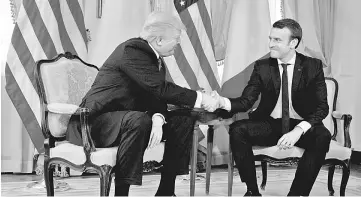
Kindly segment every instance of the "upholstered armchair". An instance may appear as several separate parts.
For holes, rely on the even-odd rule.
[[[38,93],[40,98],[42,123],[41,124],[42,132],[45,137],[44,146],[45,151],[44,156],[44,179],[48,196],[54,196],[54,181],[53,176],[54,168],[59,165],[69,167],[74,170],[81,172],[88,171],[96,172],[100,178],[100,196],[108,196],[111,184],[112,178],[114,174],[113,169],[116,163],[117,147],[107,148],[96,148],[91,137],[90,132],[91,128],[88,119],[89,109],[78,106],[84,96],[90,88],[98,72],[98,68],[93,65],[86,63],[77,56],[68,52],[64,54],[59,54],[56,58],[49,60],[40,60],[37,64],[34,72],[36,80]],[[72,115],[76,115],[80,116],[83,146],[77,146],[66,141],[57,141],[65,136],[69,120]],[[161,162],[164,150],[164,144],[162,143],[153,149],[147,149],[144,158],[146,160],[154,160]]]

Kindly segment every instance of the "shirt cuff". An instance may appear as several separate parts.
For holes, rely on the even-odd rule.
[[[166,123],[165,118],[161,113],[155,113],[154,115],[153,113],[152,120],[152,124],[156,126],[161,126]]]
[[[308,130],[311,128],[311,124],[306,121],[301,121],[303,122],[300,122],[297,126],[301,128],[303,130],[303,134]]]
[[[195,103],[194,108],[201,108],[202,98],[203,97],[201,92],[197,91],[196,90],[197,94],[197,98]]]
[[[222,108],[228,111],[231,111],[231,103],[229,99],[224,97],[221,98],[223,98],[225,102],[225,106]]]

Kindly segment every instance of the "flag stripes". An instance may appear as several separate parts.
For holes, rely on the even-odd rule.
[[[18,56],[20,59],[21,64],[24,65],[26,64],[33,65],[35,64],[32,54],[31,54],[27,44],[26,45],[25,40],[19,28],[19,23],[14,26],[14,28],[11,42],[12,46],[17,46],[16,49],[16,53],[19,54]],[[34,68],[33,66],[29,66],[27,67],[23,67],[25,70],[30,80],[34,87],[36,87],[36,84],[34,76],[33,77]],[[8,56],[7,61],[8,63],[11,59],[9,57],[11,55],[8,51]],[[5,84],[8,85],[9,85],[9,83]]]
[[[71,0],[67,0],[67,4],[75,22],[77,25],[77,26],[79,29],[78,33],[80,33],[83,39],[83,42],[81,43],[87,43],[87,38],[86,34],[85,23],[82,9],[81,8],[78,1]],[[87,45],[85,45],[86,50],[87,49]]]
[[[191,66],[189,65],[193,65],[188,62],[186,57],[182,50],[178,50],[180,49],[176,50],[174,56],[176,57],[175,60],[177,61],[178,65],[184,65],[178,67],[180,72],[182,73],[182,75],[187,82],[189,86],[189,88],[195,90],[200,89],[196,76]],[[194,53],[195,52],[191,53],[194,54]]]
[[[33,143],[37,150],[43,152],[43,147],[42,145],[44,141],[44,137],[41,135],[39,135],[39,131],[41,134],[41,128],[37,121],[33,121],[37,119],[36,118],[28,103],[29,102],[20,102],[25,100],[25,97],[21,91],[18,91],[20,88],[13,75],[7,62],[5,67],[6,81],[6,89],[9,96],[12,102],[17,110],[22,121],[29,134],[30,137],[34,136],[38,136],[37,137],[31,138]]]
[[[56,50],[53,42],[49,42],[51,39],[50,35],[45,25],[41,16],[38,8],[36,4],[35,4],[31,1],[23,1],[23,5],[25,10],[28,17],[29,22],[24,23],[26,24],[30,24],[29,23],[32,25],[32,29],[36,35],[37,39],[32,39],[31,37],[31,40],[38,40],[47,58],[49,59],[55,56],[56,56],[57,52]],[[30,26],[25,26],[27,27],[19,28],[24,32],[32,31]],[[41,55],[38,59],[42,59],[46,58]],[[25,28],[30,28],[29,30]]]
[[[67,32],[68,32],[71,42],[71,44],[72,42],[77,53],[80,57],[84,55],[86,55],[87,51],[86,43],[83,39],[82,35],[79,30],[82,29],[85,31],[85,26],[84,28],[79,28],[70,11],[70,9],[68,3],[64,1],[60,1],[60,8],[64,21],[66,21],[66,23],[65,27]],[[81,11],[80,9],[79,12]]]
[[[58,0],[50,0],[49,3],[52,9],[52,13],[53,12],[56,19],[56,24],[57,22],[60,38],[63,48],[66,48],[66,51],[70,52],[73,54],[78,55],[77,52],[74,47],[72,42],[71,41],[68,33],[66,30],[65,25],[62,14],[60,10],[60,4]],[[64,50],[65,52],[65,49]]]
[[[207,35],[212,47],[213,50],[214,48],[214,43],[212,33],[212,25],[209,11],[210,9],[210,5],[208,6],[205,5],[205,1],[198,1],[197,4],[197,10],[198,11],[203,23]],[[195,9],[190,8],[190,13],[192,10],[196,11]],[[208,0],[207,2],[209,2]]]
[[[220,90],[220,80],[218,73],[214,52],[214,44],[212,34],[212,27],[209,9],[210,4],[209,0],[190,0],[186,1],[174,0],[174,6],[181,20],[187,28],[186,34],[182,36],[180,47],[176,49],[174,56],[174,62],[172,58],[165,58],[166,62],[171,78],[176,84],[196,90],[202,88],[206,90]],[[174,70],[170,69],[177,67],[180,69]]]
[[[43,0],[39,1],[31,0],[24,0],[20,8],[16,24],[14,28],[11,42],[8,53],[6,66],[5,70],[6,84],[5,88],[31,138],[32,141],[38,152],[43,152],[43,145],[44,137],[41,131],[41,123],[40,102],[39,97],[35,89],[36,86],[34,76],[35,63],[39,60],[44,59],[50,59],[61,53],[68,51],[78,55],[84,58],[87,52],[86,41],[86,36],[83,13],[79,1],[73,1]]]
[[[41,5],[43,6],[38,7],[41,17],[44,22],[45,27],[54,43],[61,43],[59,31],[58,24],[53,21],[57,21],[57,20],[52,10],[52,8],[49,2],[47,1],[46,1]],[[54,46],[56,49],[56,51],[64,51],[63,48],[64,47],[60,44],[58,44]]]

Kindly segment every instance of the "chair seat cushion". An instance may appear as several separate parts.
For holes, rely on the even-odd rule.
[[[84,151],[82,146],[78,146],[67,142],[65,142],[58,145],[50,150],[50,154],[51,158],[55,157],[59,157],[69,161],[77,165],[80,165],[84,163],[86,159]],[[96,148],[96,151],[92,153],[90,158],[93,163],[97,165],[102,165],[106,164],[112,166],[114,166],[116,162],[117,148],[119,147],[113,147],[109,148]],[[158,162],[162,161],[164,150],[164,143],[161,143],[151,149],[146,149],[143,160],[144,162],[147,161],[154,160]]]
[[[276,146],[267,147],[257,146],[253,146],[252,148],[255,156],[258,155],[263,155],[268,156],[272,158],[278,159],[291,158],[298,158],[302,157],[304,150],[304,149],[297,147],[296,146],[290,149],[282,150],[281,150]],[[329,152],[326,155],[326,159],[336,159],[343,160],[350,159],[351,155],[351,149],[342,146],[337,142],[333,140],[331,140]]]
[[[349,159],[351,158],[351,154],[352,152],[351,148],[348,148],[341,145],[337,142],[333,140],[331,140],[329,152],[326,155],[326,159],[335,159],[344,160]]]

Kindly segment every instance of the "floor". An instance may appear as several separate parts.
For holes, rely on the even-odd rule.
[[[1,196],[47,196],[43,186],[35,187],[35,184],[42,180],[43,177],[31,174],[1,174]],[[89,175],[85,176],[78,176],[67,178],[58,178],[58,187],[55,192],[55,195],[66,196],[95,196],[99,195],[99,178],[95,175]],[[268,171],[268,179],[265,191],[261,191],[262,194],[268,196],[285,196],[287,193],[295,172],[295,167],[287,167],[269,166]],[[212,167],[210,196],[227,196],[227,168],[223,166]],[[143,186],[137,186],[131,187],[130,196],[153,196],[158,186],[160,175],[156,172],[152,172],[144,174],[143,182]],[[361,196],[361,165],[354,164],[351,168],[351,174],[346,191],[346,196]],[[327,168],[323,167],[317,179],[311,194],[315,196],[324,196],[328,195],[327,186]],[[189,176],[177,176],[176,187],[176,194],[179,196],[189,196]],[[237,172],[234,172],[233,196],[242,196],[245,192],[245,185],[239,179]],[[205,173],[198,173],[196,183],[196,196],[205,196]],[[341,170],[336,168],[334,179],[334,183],[335,195],[339,195],[339,186],[341,178]],[[257,173],[259,184],[261,179],[260,167],[257,167]],[[110,196],[114,196],[114,183],[112,185]]]

